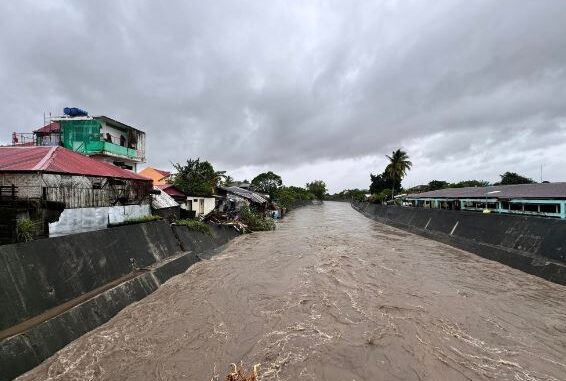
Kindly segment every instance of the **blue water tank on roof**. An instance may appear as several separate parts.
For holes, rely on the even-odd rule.
[[[63,111],[64,111],[64,114],[72,117],[81,116],[88,116],[88,112],[78,108],[74,107],[65,107]]]

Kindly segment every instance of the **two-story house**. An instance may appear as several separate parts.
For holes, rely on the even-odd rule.
[[[27,134],[13,134],[13,145],[61,146],[98,160],[107,162],[136,172],[138,164],[145,163],[145,132],[113,119],[106,116],[88,116],[87,112],[75,113],[68,113],[67,115],[51,118],[50,123],[35,131],[32,137]],[[66,107],[65,111],[70,110]]]

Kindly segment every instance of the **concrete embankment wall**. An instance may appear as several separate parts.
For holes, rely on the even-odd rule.
[[[566,284],[566,221],[536,217],[490,214],[432,209],[388,206],[366,203],[352,203],[353,207],[368,217],[378,221],[434,239],[510,266],[557,283]]]
[[[201,258],[213,254],[214,250],[239,234],[233,227],[211,225],[211,235],[190,231],[184,226],[172,226],[162,221],[118,227],[105,230],[11,245],[0,246],[0,333],[5,333],[18,327],[24,327],[0,341],[0,381],[10,380],[37,365],[73,340],[107,321],[128,305],[152,293],[164,282],[173,276],[181,273]],[[88,295],[89,291],[95,295],[72,305],[76,300]],[[109,289],[103,288],[110,283]]]
[[[238,234],[234,227],[223,225],[216,225],[211,230],[211,234],[203,234],[198,232],[190,231],[184,226],[173,226],[173,229],[181,245],[184,250],[193,250],[203,254],[212,252],[216,248],[226,243]]]
[[[4,329],[106,284],[111,281],[132,272],[132,264],[138,267],[147,267],[168,257],[180,253],[181,249],[172,231],[167,223],[160,221],[150,223],[133,225],[92,232],[39,240],[23,243],[0,246],[0,305],[2,309],[0,316],[0,330]]]

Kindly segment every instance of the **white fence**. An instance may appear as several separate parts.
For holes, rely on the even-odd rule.
[[[142,205],[134,205],[103,207],[75,208],[65,209],[60,216],[58,221],[53,223],[49,223],[49,236],[52,237],[78,233],[105,229],[109,223],[113,224],[123,222],[130,219],[151,215],[150,204],[144,204]]]

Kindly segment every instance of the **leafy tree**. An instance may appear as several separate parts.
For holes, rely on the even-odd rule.
[[[430,191],[442,189],[447,188],[451,185],[448,182],[439,180],[433,180],[428,183],[428,190]]]
[[[468,180],[464,181],[461,181],[457,183],[450,184],[450,187],[453,188],[474,187],[484,187],[489,186],[489,182],[488,181],[478,180]]]
[[[371,184],[370,183],[369,193],[373,194],[377,194],[381,193],[385,189],[390,189],[394,188],[400,189],[401,185],[400,181],[394,181],[388,176],[386,172],[375,175],[370,174]]]
[[[500,175],[501,179],[501,181],[494,185],[502,185],[523,184],[528,184],[535,183],[535,181],[529,178],[525,177],[513,172],[506,172],[502,175]]]
[[[385,172],[388,176],[394,183],[392,187],[392,198],[394,197],[395,187],[395,182],[401,183],[401,182],[407,171],[411,169],[412,165],[406,152],[405,152],[400,149],[395,150],[397,151],[393,151],[391,156],[387,155],[385,156],[388,158],[389,162],[385,170]]]
[[[250,231],[266,231],[275,230],[275,223],[273,219],[264,217],[261,213],[257,213],[252,210],[247,206],[243,206],[240,211],[240,217],[241,221],[245,224]]]
[[[223,186],[230,186],[234,181],[233,177],[229,175],[224,175],[223,179],[222,180],[220,185]]]
[[[326,194],[326,185],[324,181],[320,180],[316,180],[314,181],[306,184],[306,189],[310,192],[319,200],[323,200]]]
[[[406,189],[406,193],[410,194],[426,192],[429,191],[429,185],[427,184],[425,185],[420,185],[414,186],[410,188]]]
[[[294,206],[297,201],[313,200],[315,197],[313,194],[304,188],[293,186],[285,187],[287,186],[282,186],[277,189],[274,192],[273,200],[280,206],[288,209]]]
[[[226,178],[225,171],[214,171],[214,174],[212,178],[213,187],[212,188],[212,192],[215,193],[217,187],[221,186],[225,181],[225,176]]]
[[[366,199],[366,195],[370,191],[363,189],[359,189],[346,189],[338,193],[326,197],[327,200],[344,201],[363,201]]]
[[[369,202],[376,203],[382,203],[391,197],[391,189],[383,189],[382,191],[376,194],[372,194],[369,199]]]
[[[470,180],[462,181],[455,183],[449,183],[445,181],[438,180],[434,180],[425,185],[420,185],[407,189],[407,193],[419,193],[431,191],[440,189],[449,188],[477,187],[485,187],[489,185],[489,182],[485,181],[475,180]]]
[[[215,171],[212,165],[207,161],[201,162],[199,158],[195,160],[191,159],[187,160],[186,165],[182,165],[178,163],[173,165],[177,172],[173,175],[172,182],[173,185],[186,194],[192,196],[209,196],[213,194],[216,188],[221,182],[224,177],[224,171]]]
[[[277,203],[280,207],[285,208],[289,208],[293,206],[297,199],[297,195],[291,190],[287,187],[284,186],[277,189],[274,193],[273,201]]]
[[[272,199],[273,199],[274,194],[277,189],[282,186],[282,180],[280,176],[276,174],[271,171],[260,174],[253,179],[251,183],[252,186],[256,191],[269,194]]]

